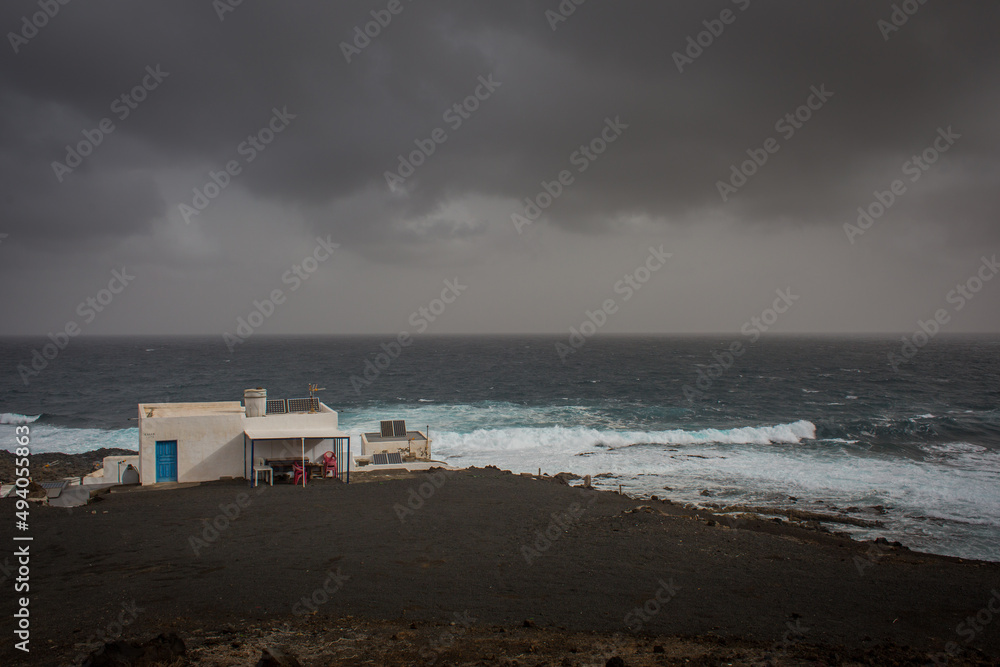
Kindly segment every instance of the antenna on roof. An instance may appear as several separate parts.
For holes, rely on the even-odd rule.
[[[309,402],[309,411],[314,412],[318,411],[318,400],[314,397],[314,393],[319,391],[323,391],[326,389],[317,386],[319,385],[312,383],[308,383],[310,397]]]

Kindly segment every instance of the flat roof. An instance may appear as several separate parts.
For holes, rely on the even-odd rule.
[[[382,436],[380,432],[363,433],[365,440],[372,443],[383,442],[407,442],[411,439],[420,440],[426,440],[424,433],[417,430],[412,431],[407,431],[407,436]]]
[[[322,411],[308,413],[298,412],[294,413],[272,414],[260,417],[245,417],[243,422],[245,435],[252,439],[330,438],[335,437],[348,437],[338,427],[338,414],[332,410]]]
[[[287,425],[272,427],[265,423],[263,424],[245,425],[244,432],[247,437],[253,440],[264,440],[268,439],[279,440],[304,438],[313,439],[326,439],[350,436],[338,429],[320,425]]]
[[[222,402],[172,403],[156,403],[152,404],[140,403],[138,407],[142,416],[146,418],[154,418],[188,416],[225,415],[245,414],[241,401],[227,401]]]
[[[245,415],[245,409],[241,401],[224,401],[222,402],[154,403],[140,403],[138,406],[143,418],[160,418],[190,416],[228,415]],[[317,415],[337,415],[335,411],[320,401],[316,412],[299,411],[282,413],[269,413],[264,416],[268,419],[277,419],[290,416]]]

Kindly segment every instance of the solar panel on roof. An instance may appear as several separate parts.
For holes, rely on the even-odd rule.
[[[301,412],[318,411],[318,399],[314,397],[312,398],[303,398],[287,399],[288,409],[289,412]]]
[[[67,486],[68,482],[64,480],[59,481],[47,482],[42,482],[41,485],[46,491],[47,498],[57,498],[61,493],[62,489]]]
[[[381,423],[381,437],[393,437],[393,422],[390,420],[382,420]]]
[[[373,460],[373,464],[378,465],[384,465],[388,463],[388,457],[386,453],[382,452],[383,453],[378,453],[374,454],[372,458]]]
[[[387,464],[402,464],[402,460],[400,452],[393,452],[391,453],[386,453]]]
[[[405,420],[395,420],[392,422],[393,430],[393,436],[398,437],[405,437],[407,434],[405,423]]]

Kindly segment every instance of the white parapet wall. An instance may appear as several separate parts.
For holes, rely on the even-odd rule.
[[[84,476],[79,479],[80,484],[85,485],[105,484],[104,474],[104,470],[103,468]]]

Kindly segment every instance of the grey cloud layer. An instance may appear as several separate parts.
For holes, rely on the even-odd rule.
[[[347,63],[340,46],[386,2],[242,4],[220,21],[210,2],[71,2],[15,55],[9,47],[0,70],[0,167],[7,232],[21,236],[114,237],[144,232],[177,207],[154,184],[157,172],[182,173],[192,188],[204,184],[208,168],[222,168],[240,142],[263,125],[276,105],[299,115],[293,126],[238,183],[262,199],[300,206],[345,241],[385,244],[414,241],[392,221],[428,215],[449,201],[473,195],[521,199],[566,167],[569,154],[599,131],[606,116],[621,116],[631,130],[549,214],[560,227],[606,231],[618,216],[640,216],[689,225],[720,212],[746,223],[837,224],[870,199],[912,152],[924,149],[939,127],[952,125],[964,138],[951,159],[957,173],[945,184],[900,202],[901,215],[950,228],[956,243],[997,241],[997,80],[1000,49],[994,36],[1000,8],[991,2],[928,2],[886,41],[876,23],[890,16],[891,2],[830,3],[746,2],[585,3],[553,32],[544,13],[558,2],[471,3],[410,0],[375,40]],[[444,122],[442,112],[474,92],[478,77],[492,74],[503,85],[413,176],[407,196],[390,193],[383,174]],[[110,112],[108,105],[158,63],[170,76],[63,184],[54,177],[51,164]],[[775,121],[805,102],[811,86],[825,85],[835,96],[724,206],[715,184],[776,132]],[[681,74],[672,55],[728,8],[736,18]],[[17,0],[0,8],[0,27],[14,31],[37,4]],[[469,227],[445,220],[434,233],[469,234]],[[330,221],[331,212],[346,208],[353,214]]]
[[[1000,240],[999,44],[995,37],[1000,4],[975,0],[849,0],[833,3],[730,0],[627,3],[587,0],[553,30],[547,13],[572,2],[517,0],[487,3],[430,0],[242,3],[220,17],[210,0],[69,0],[43,27],[14,53],[8,36],[39,10],[39,0],[11,0],[0,7],[5,52],[0,60],[0,233],[4,233],[0,279],[17,288],[6,331],[42,331],[65,320],[67,309],[113,266],[136,267],[136,287],[100,325],[100,331],[218,332],[317,236],[331,236],[345,251],[273,325],[274,332],[386,331],[443,271],[479,279],[476,294],[443,331],[562,331],[631,257],[627,248],[666,241],[677,246],[677,272],[614,324],[623,331],[722,331],[745,320],[747,304],[793,281],[808,302],[786,325],[799,331],[903,330]],[[599,135],[609,117],[629,127],[567,187],[539,224],[519,235],[509,217],[572,165],[573,153]],[[890,215],[851,244],[841,228],[907,172],[904,164],[948,129],[959,136],[945,155],[894,201]],[[236,159],[241,172],[190,225],[178,208]],[[384,175],[437,132],[448,136],[395,193]],[[267,126],[275,108],[295,116],[253,162],[239,147]],[[346,62],[343,44],[391,5],[399,12]],[[54,174],[53,163],[86,136],[102,139],[69,173]],[[983,301],[958,328],[997,330],[996,310]],[[723,199],[718,182],[737,182],[733,167],[755,172]],[[898,30],[884,32],[896,6],[912,10]]]

